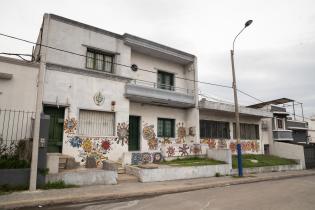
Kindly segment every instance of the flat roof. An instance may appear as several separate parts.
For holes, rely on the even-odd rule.
[[[294,100],[293,99],[285,98],[281,98],[277,99],[264,102],[251,105],[250,105],[246,107],[253,108],[261,108],[267,105],[271,105],[271,104],[275,105],[284,104],[290,102],[294,102]]]

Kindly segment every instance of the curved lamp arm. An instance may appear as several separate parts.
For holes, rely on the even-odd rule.
[[[238,36],[242,33],[244,29],[250,25],[252,25],[250,24],[254,21],[252,20],[248,20],[245,24],[243,29],[237,34],[233,41],[233,48],[232,49],[234,53],[234,48],[235,42]]]

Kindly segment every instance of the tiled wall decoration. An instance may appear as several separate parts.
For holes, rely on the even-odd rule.
[[[159,152],[152,152],[154,153],[147,152],[141,153],[137,152],[133,152],[131,155],[131,164],[134,165],[149,163],[158,163],[163,160],[163,157],[161,153]]]
[[[126,122],[121,122],[123,123],[118,123],[117,128],[117,138],[116,136],[115,140],[117,144],[121,144],[121,146],[124,146],[126,143],[128,146],[129,132],[129,124]]]

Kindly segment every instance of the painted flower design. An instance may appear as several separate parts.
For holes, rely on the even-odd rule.
[[[143,138],[146,140],[156,139],[155,138],[154,126],[152,125],[146,125],[148,126],[144,126],[143,131]]]
[[[168,157],[174,156],[175,154],[175,148],[171,146],[170,145],[167,149],[166,153],[168,154]]]
[[[90,151],[91,153],[93,145],[91,139],[90,138],[86,138],[86,140],[85,138],[82,144],[82,147],[84,151],[89,153]]]
[[[123,146],[128,143],[129,133],[129,127],[128,123],[122,122],[124,123],[118,123],[117,128],[117,135],[118,137],[114,140],[118,143],[116,144],[121,144]]]
[[[75,148],[80,148],[82,144],[82,139],[80,137],[76,136],[75,136],[70,139],[69,140],[70,145]]]
[[[111,149],[111,144],[109,140],[103,140],[101,143],[101,145],[102,149],[107,151]]]

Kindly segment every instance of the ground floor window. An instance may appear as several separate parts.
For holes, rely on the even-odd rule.
[[[79,116],[79,133],[80,135],[91,136],[114,136],[114,131],[115,117],[114,113],[101,111],[81,110],[80,109]]]
[[[240,123],[240,138],[244,140],[258,140],[259,138],[259,125],[255,124],[252,124]],[[236,138],[236,125],[234,122],[233,127],[233,134],[235,140]]]
[[[162,118],[158,118],[158,137],[175,137],[175,121],[174,119]]]
[[[228,139],[230,138],[230,134],[229,123],[227,122],[216,121],[204,120],[200,120],[200,138],[223,138]]]

